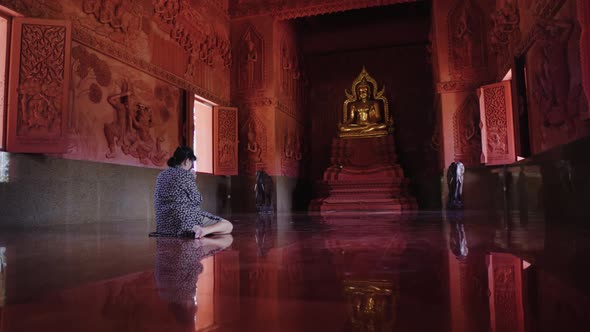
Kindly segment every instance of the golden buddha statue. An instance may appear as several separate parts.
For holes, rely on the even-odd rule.
[[[364,67],[358,77],[354,80],[351,93],[345,90],[347,98],[343,106],[343,120],[339,127],[339,137],[376,137],[388,135],[392,125],[389,115],[387,99],[384,96],[385,88],[375,94],[377,86],[376,82],[367,72]]]

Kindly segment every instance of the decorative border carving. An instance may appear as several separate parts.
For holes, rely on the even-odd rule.
[[[253,5],[248,6],[241,3],[238,8],[230,8],[230,17],[239,17],[261,15],[270,14],[281,20],[291,19],[340,12],[349,10],[396,4],[401,3],[416,2],[416,0],[328,0],[318,4],[311,4],[298,7],[297,2],[289,1],[284,1],[280,3],[276,1],[267,1],[269,0]]]
[[[456,93],[460,92],[473,91],[479,87],[484,83],[476,81],[447,81],[445,82],[441,82],[437,83],[437,93]]]
[[[96,37],[75,23],[72,33],[72,39],[88,47],[96,50],[114,58],[137,69],[145,72],[157,78],[179,87],[193,92],[202,97],[221,105],[229,105],[229,100],[219,97],[187,80],[171,73],[159,67],[130,54],[125,50],[115,45],[111,42],[108,42]]]

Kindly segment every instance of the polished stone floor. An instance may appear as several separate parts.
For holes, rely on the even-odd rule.
[[[146,237],[153,225],[135,223],[48,227],[25,230],[0,230],[0,247],[5,248],[0,284],[0,332],[27,331],[428,331],[589,331],[590,324],[590,227],[518,213],[508,215],[468,211],[451,213],[427,212],[391,216],[377,215],[326,219],[302,215],[243,215],[229,217],[235,224],[234,235],[201,240],[190,240]]]

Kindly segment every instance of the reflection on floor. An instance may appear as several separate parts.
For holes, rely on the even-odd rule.
[[[200,240],[147,238],[151,226],[143,224],[95,225],[42,228],[29,231],[0,231],[0,247],[5,247],[5,266],[0,263],[0,332],[27,331],[393,331],[586,331],[590,325],[590,269],[587,264],[590,250],[590,228],[550,222],[538,216],[527,216],[525,223],[517,214],[507,217],[472,212],[432,213],[421,212],[394,216],[367,215],[356,218],[320,218],[300,215],[245,215],[231,217],[236,224],[234,235]]]

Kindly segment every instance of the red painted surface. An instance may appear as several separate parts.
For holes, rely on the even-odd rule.
[[[214,175],[238,175],[238,119],[237,108],[221,107],[214,107],[213,112],[213,127],[214,125],[213,139]]]
[[[6,147],[9,152],[56,153],[65,152],[67,140],[67,126],[70,114],[68,93],[70,74],[71,23],[67,21],[44,20],[24,18],[15,18],[12,23],[9,90],[8,95],[7,134]]]
[[[482,141],[483,162],[489,165],[495,165],[510,164],[516,161],[513,114],[512,109],[511,81],[501,81],[503,82],[484,86],[479,90],[480,104],[481,133]]]
[[[523,297],[522,272],[522,259],[513,255],[505,253],[491,253],[488,257],[488,272],[489,302],[491,329],[492,332],[525,332]]]
[[[337,138],[333,139],[332,148],[331,164],[325,171],[321,183],[320,198],[313,200],[309,209],[319,211],[323,213],[349,213],[353,211],[390,212],[417,209],[416,199],[410,195],[407,190],[408,181],[404,176],[402,168],[396,163],[397,159],[392,135],[387,137],[349,139]]]

